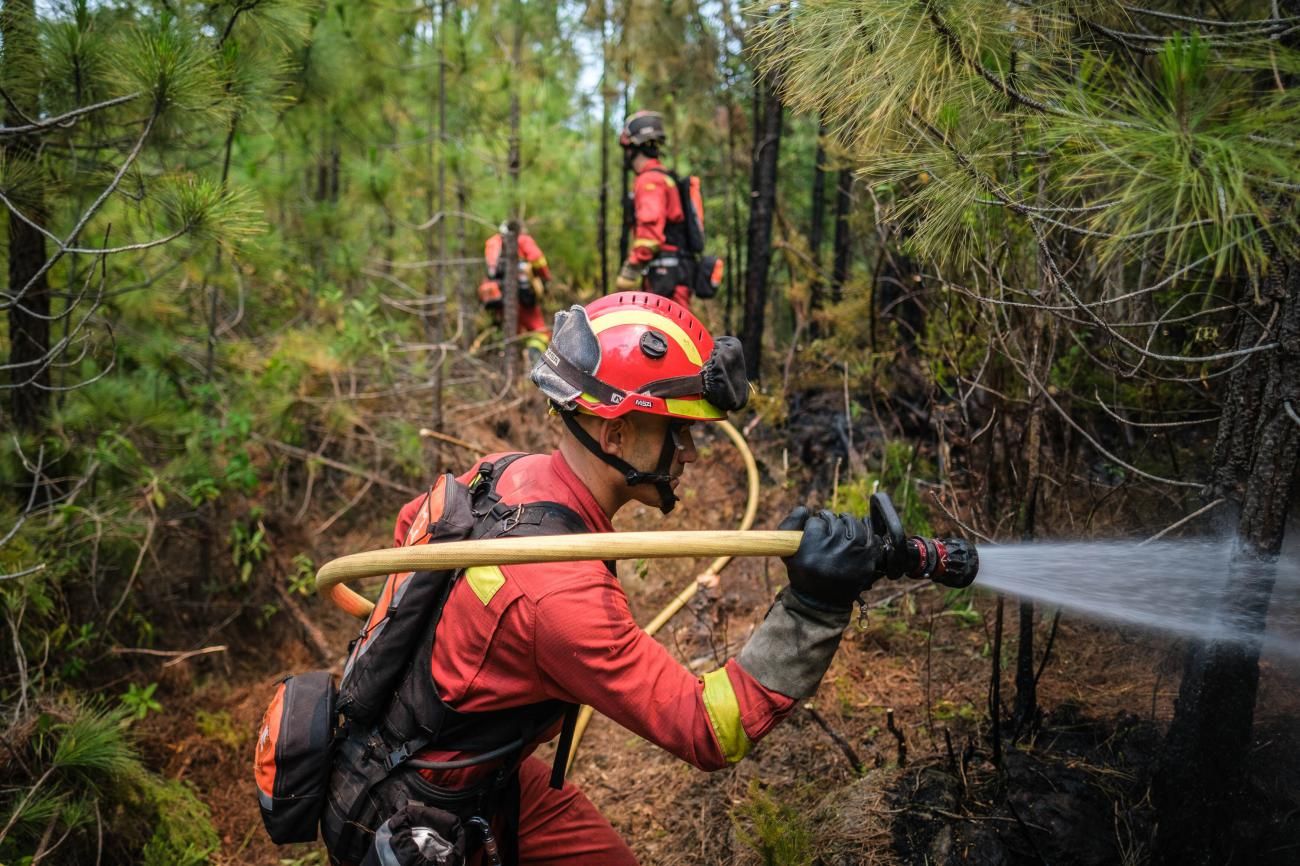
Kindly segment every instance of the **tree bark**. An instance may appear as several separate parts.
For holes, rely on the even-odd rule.
[[[608,17],[606,4],[607,0],[600,0],[601,6],[602,73],[600,81],[601,115],[600,144],[600,194],[597,229],[597,239],[600,274],[600,294],[606,294],[608,290],[608,251],[609,247],[608,230],[610,108],[610,98],[608,89],[609,51]]]
[[[511,56],[512,76],[509,109],[509,134],[508,171],[511,194],[509,212],[512,218],[517,217],[519,204],[520,146],[520,114],[519,81],[524,23],[522,19],[522,4],[518,1],[514,5],[514,23]],[[504,371],[508,381],[513,379],[516,367],[516,351],[512,341],[518,329],[518,288],[517,284],[518,232],[514,228],[504,235],[501,256],[505,268],[502,282],[503,308]]]
[[[1262,294],[1277,310],[1276,350],[1252,356],[1230,376],[1215,453],[1214,487],[1239,507],[1236,547],[1220,602],[1219,621],[1236,634],[1236,641],[1213,639],[1189,648],[1185,657],[1184,673],[1154,790],[1159,819],[1156,847],[1159,862],[1186,864],[1253,862],[1252,838],[1234,832],[1245,808],[1255,700],[1258,689],[1260,648],[1288,515],[1296,497],[1300,426],[1286,410],[1300,411],[1300,261],[1275,261],[1263,284]],[[1260,338],[1271,311],[1258,310],[1239,316],[1238,347],[1252,347]]]
[[[6,385],[10,390],[10,408],[15,426],[25,430],[38,430],[49,410],[51,349],[50,338],[51,299],[47,277],[39,274],[46,261],[45,237],[36,229],[12,213],[8,214],[8,318],[11,370]],[[40,58],[34,0],[7,0],[0,9],[0,28],[4,49],[0,78],[13,104],[0,113],[13,126],[39,116]],[[35,134],[9,138],[1,152],[17,177],[19,171],[30,178],[15,202],[32,221],[43,226],[47,218],[44,183],[37,164],[39,140]]]
[[[753,166],[751,178],[751,211],[748,229],[748,266],[746,277],[742,339],[748,375],[751,381],[759,381],[761,366],[761,352],[771,255],[771,237],[774,218],[779,152],[784,110],[779,98],[775,80],[765,80],[758,85],[759,97],[757,102],[761,109],[761,123],[755,123],[759,133],[755,137]]]
[[[808,238],[809,250],[814,270],[810,287],[810,310],[815,313],[822,305],[824,288],[821,276],[821,250],[824,232],[826,157],[823,139],[827,131],[825,122],[821,121],[818,128],[811,196],[810,222]],[[811,318],[809,325],[809,335],[813,338],[819,337],[819,327],[816,318]]]
[[[427,6],[437,67],[436,101],[430,108],[427,160],[430,178],[436,173],[437,225],[425,236],[426,258],[437,262],[426,269],[426,302],[425,315],[426,333],[430,343],[437,347],[444,341],[447,304],[445,287],[446,231],[446,158],[445,26],[447,14],[447,0],[439,0],[437,12],[431,0]],[[444,350],[435,347],[431,352],[434,359],[431,400],[431,429],[443,433]],[[442,449],[432,440],[432,464],[438,468]],[[426,213],[433,212],[432,183],[428,188]],[[435,140],[433,117],[436,113],[437,129]]]
[[[832,302],[837,303],[842,299],[843,284],[847,281],[851,264],[851,235],[849,223],[853,178],[852,169],[846,167],[839,171],[837,182],[833,247],[833,266],[831,288]]]

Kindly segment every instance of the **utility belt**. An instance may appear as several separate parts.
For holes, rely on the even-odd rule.
[[[392,744],[377,730],[365,737],[350,736],[339,745],[320,829],[334,863],[391,866],[461,866],[482,849],[487,866],[516,863],[520,805],[518,767],[525,745],[514,748],[504,763],[483,780],[463,788],[446,788],[430,782],[419,773],[421,762],[415,759],[391,770]],[[494,759],[491,754],[464,762],[450,762],[460,766]]]
[[[648,263],[645,273],[647,288],[651,293],[672,299],[678,286],[687,286],[693,295],[703,298],[713,298],[722,280],[722,261],[719,257],[707,255],[696,256],[681,250],[663,250]]]
[[[521,263],[517,277],[517,286],[519,305],[527,307],[536,306],[538,301],[538,285],[540,281],[535,282],[530,266],[526,263]],[[488,278],[497,284],[498,288],[495,299],[480,298],[489,307],[499,307],[502,303],[499,287],[505,285],[504,270],[499,267],[489,273]]]

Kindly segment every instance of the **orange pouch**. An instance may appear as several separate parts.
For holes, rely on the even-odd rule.
[[[327,789],[337,728],[336,691],[333,676],[327,671],[315,671],[287,678],[278,685],[259,728],[254,759],[254,771],[261,815],[271,840],[277,844],[316,841]]]

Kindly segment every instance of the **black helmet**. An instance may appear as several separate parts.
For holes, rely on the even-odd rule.
[[[666,141],[666,133],[664,127],[662,115],[653,111],[639,111],[630,116],[620,134],[619,141],[623,147],[635,147],[651,143],[661,143]]]

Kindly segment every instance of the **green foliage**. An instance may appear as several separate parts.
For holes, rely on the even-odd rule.
[[[129,795],[146,777],[128,735],[125,710],[107,709],[92,704],[61,708],[58,715],[45,714],[36,719],[30,733],[30,755],[45,769],[37,778],[10,778],[20,784],[9,786],[0,795],[0,827],[9,828],[0,834],[0,858],[7,862],[30,848],[51,824],[60,832],[73,832],[94,823],[95,803]]]
[[[1021,5],[975,0],[935,7],[894,0],[863,5],[846,0],[827,0],[797,14],[760,23],[754,46],[765,65],[782,69],[785,99],[795,108],[820,113],[871,174],[901,183],[923,174],[936,178],[900,203],[902,212],[918,220],[914,247],[937,261],[961,263],[982,255],[1004,224],[992,211],[1010,210],[1035,218],[1041,231],[1065,225],[1032,211],[1039,170],[1048,172],[1054,212],[1071,219],[1068,204],[1083,208],[1082,232],[1105,263],[1119,262],[1154,241],[1169,272],[1209,255],[1218,275],[1232,262],[1257,272],[1263,263],[1265,235],[1281,246],[1294,243],[1297,216],[1293,208],[1277,208],[1277,191],[1300,175],[1290,136],[1275,134],[1300,124],[1300,100],[1291,88],[1259,88],[1260,57],[1267,55],[1277,69],[1294,67],[1299,55],[1256,31],[1238,40],[1176,32],[1151,40],[1155,46],[1135,74],[1133,55],[1086,35],[1094,25],[1131,31],[1130,12],[1106,0]],[[1051,155],[1011,172],[1005,155],[1017,146]]]
[[[312,596],[315,591],[315,580],[316,566],[311,557],[303,553],[294,555],[292,562],[295,571],[289,576],[289,593],[304,596]]]
[[[210,179],[186,176],[176,179],[158,192],[161,207],[167,212],[177,232],[190,233],[196,240],[216,240],[235,248],[265,230],[259,206],[251,192],[246,189],[232,189]]]
[[[141,851],[141,863],[145,866],[202,866],[210,861],[208,856],[220,848],[220,839],[212,823],[209,809],[199,799],[194,791],[186,782],[178,780],[153,781],[145,789],[145,797],[154,810],[155,821],[153,833]]]
[[[952,721],[958,719],[969,722],[975,722],[981,716],[974,706],[968,700],[959,704],[946,699],[941,699],[933,705],[931,711],[934,719],[938,721]]]
[[[931,535],[932,531],[927,508],[921,498],[917,482],[933,474],[933,467],[917,456],[915,446],[899,440],[887,440],[883,445],[878,472],[869,472],[859,478],[841,482],[831,505],[832,510],[864,515],[869,513],[871,495],[879,490],[889,495],[908,535]]]
[[[230,536],[231,559],[238,572],[241,583],[248,584],[256,566],[261,563],[270,549],[265,526],[260,519],[260,515],[253,513],[246,522],[236,522],[231,525]]]
[[[745,800],[733,809],[733,819],[739,840],[760,856],[765,866],[806,866],[813,862],[815,854],[812,830],[805,811],[778,802],[763,788],[758,780],[752,780]]]
[[[195,722],[197,730],[204,739],[220,743],[232,750],[238,750],[248,739],[248,733],[240,726],[236,725],[230,713],[224,709],[214,712],[198,710],[195,715]]]
[[[128,690],[120,696],[119,700],[134,719],[139,720],[143,719],[151,712],[158,712],[163,710],[163,706],[153,696],[158,686],[158,683],[152,683],[142,688],[137,684],[133,683],[128,685]]]
[[[983,618],[979,611],[974,608],[974,592],[971,587],[960,589],[947,589],[943,596],[943,611],[938,615],[956,618],[963,626],[973,626],[983,623]]]

